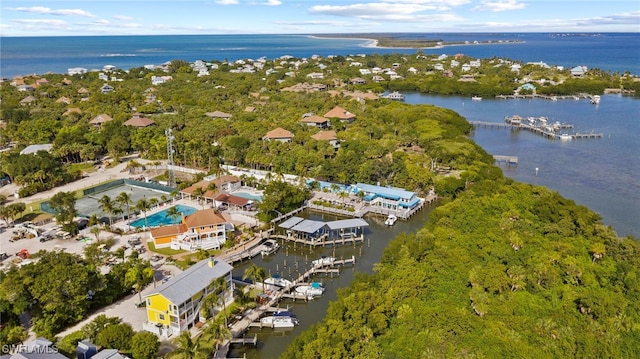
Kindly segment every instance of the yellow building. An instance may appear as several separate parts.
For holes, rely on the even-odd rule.
[[[226,303],[233,299],[232,266],[225,262],[210,258],[197,263],[145,296],[147,315],[147,320],[143,325],[143,329],[164,337],[175,336],[193,327],[195,323],[199,321],[203,299],[215,289],[212,283],[216,279],[222,277],[226,278],[227,284],[227,290],[223,297]]]

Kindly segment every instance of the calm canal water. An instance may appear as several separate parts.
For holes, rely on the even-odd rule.
[[[254,263],[266,269],[268,274],[279,274],[286,279],[293,279],[303,273],[310,268],[312,260],[319,258],[323,255],[334,256],[339,259],[356,256],[356,265],[342,268],[339,275],[330,276],[322,274],[314,276],[313,280],[322,282],[325,288],[324,295],[309,302],[297,301],[286,299],[281,302],[280,307],[291,306],[290,310],[295,314],[301,324],[292,330],[280,330],[252,328],[247,332],[247,336],[252,336],[257,333],[259,341],[258,347],[246,346],[234,346],[229,354],[230,357],[241,357],[246,354],[246,358],[267,359],[276,358],[284,352],[291,341],[299,334],[324,318],[330,301],[337,299],[337,289],[349,286],[356,273],[372,273],[373,265],[379,261],[385,248],[392,239],[400,233],[415,233],[424,226],[430,212],[435,206],[427,206],[408,221],[397,221],[393,227],[388,227],[383,224],[386,217],[378,216],[369,216],[364,219],[370,224],[365,233],[365,244],[318,248],[291,244],[280,240],[281,248],[275,255],[263,258],[256,256],[253,260],[234,267],[234,276],[242,276],[246,268]],[[344,219],[331,215],[305,211],[300,215],[306,218],[325,221]]]

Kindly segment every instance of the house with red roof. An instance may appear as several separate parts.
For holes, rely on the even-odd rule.
[[[265,140],[274,140],[282,142],[291,142],[292,138],[295,137],[293,133],[280,127],[268,132],[262,139]]]
[[[134,127],[141,128],[147,127],[155,124],[155,121],[152,120],[143,116],[143,114],[137,112],[133,114],[133,117],[125,122],[124,123],[125,126],[130,126]]]

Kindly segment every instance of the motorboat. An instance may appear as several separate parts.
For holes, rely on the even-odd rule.
[[[405,100],[405,96],[397,91],[394,91],[385,96],[384,97],[384,98],[393,100],[398,101],[403,101]]]
[[[336,259],[335,257],[331,257],[323,256],[320,258],[312,261],[312,265],[315,267],[319,267],[332,265],[335,261]]]
[[[266,285],[270,285],[283,288],[291,286],[293,284],[292,282],[277,275],[274,275],[273,277],[265,279],[264,282]]]
[[[298,286],[295,288],[295,292],[298,293],[303,294],[309,297],[319,296],[323,294],[324,290],[324,287],[322,287],[321,283],[317,282],[313,282],[309,285],[302,285]]]
[[[482,97],[478,96],[472,96],[472,101],[481,101],[482,99]]]
[[[292,328],[299,324],[299,319],[288,316],[268,316],[260,319],[261,326],[265,326],[273,328]]]
[[[263,250],[262,248],[261,253],[262,257],[270,255],[276,252],[277,252],[280,247],[279,243],[275,240],[271,239],[267,239],[262,245],[263,245]]]
[[[560,135],[559,136],[560,140],[571,140],[572,138],[572,136],[568,134],[564,133]]]
[[[595,105],[599,104],[601,98],[600,95],[593,95],[590,100],[591,104],[595,104]]]
[[[385,225],[389,226],[393,226],[397,220],[397,216],[390,214],[385,221]]]

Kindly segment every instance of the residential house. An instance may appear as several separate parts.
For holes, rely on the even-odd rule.
[[[279,127],[273,130],[268,132],[262,139],[265,140],[274,140],[282,142],[291,142],[291,141],[294,136],[294,134],[289,131]]]
[[[233,224],[229,222],[218,212],[212,208],[199,210],[187,216],[182,218],[182,223],[173,225],[152,228],[150,232],[150,237],[157,249],[169,247],[176,250],[184,250],[195,251],[199,249],[218,249],[222,247],[226,241],[227,237],[226,232],[235,230]]]
[[[349,81],[351,84],[358,85],[366,84],[366,80],[362,78],[358,77],[357,78],[353,78]]]
[[[576,66],[570,70],[571,76],[577,78],[583,77],[584,75],[587,71],[587,67],[585,66]]]
[[[61,354],[56,346],[50,341],[42,337],[39,337],[23,344],[15,345],[15,351],[13,351],[11,345],[3,345],[3,355],[0,355],[0,359],[66,359],[67,357]]]
[[[442,71],[444,70],[444,67],[442,63],[435,63],[433,67],[435,70]]]
[[[410,67],[407,71],[412,74],[417,74],[418,72],[418,70],[416,68],[412,67]]]
[[[456,60],[451,60],[450,65],[452,68],[457,67],[461,64]]]
[[[308,116],[303,116],[301,122],[309,126],[314,126],[321,129],[328,128],[330,125],[330,120],[324,117],[323,117],[316,115],[312,115]]]
[[[359,69],[360,74],[363,75],[369,75],[371,74],[371,70],[367,69]]]
[[[205,113],[205,115],[211,118],[219,118],[229,120],[232,116],[233,115],[220,111],[217,110],[213,112],[209,112]]]
[[[201,196],[205,206],[206,206],[210,200],[213,206],[214,200],[219,192],[230,192],[240,188],[242,184],[238,177],[230,175],[223,175],[216,178],[215,176],[207,176],[202,180],[180,191],[181,198],[197,199],[194,194],[199,187],[204,191]],[[208,189],[213,187],[214,185],[216,190]]]
[[[36,89],[32,86],[27,84],[21,84],[17,86],[16,85],[17,90],[21,92],[30,92],[35,90]]]
[[[362,63],[361,62],[357,62],[353,61],[355,62],[350,62],[349,66],[354,66],[361,67],[362,65]]]
[[[233,300],[234,284],[232,280],[232,266],[225,262],[214,258],[209,258],[195,264],[160,286],[145,296],[147,319],[143,324],[143,329],[151,332],[162,337],[176,337],[182,332],[190,330],[200,319],[200,311],[206,297],[219,289],[213,283],[219,278],[224,278],[227,284],[221,300],[228,302]]]
[[[85,68],[77,67],[73,68],[68,68],[68,72],[66,72],[70,75],[84,74],[88,72],[89,71]]]
[[[104,84],[100,89],[103,94],[106,94],[111,92],[114,91],[114,87],[111,86],[107,84]]]
[[[100,114],[92,119],[89,123],[90,124],[99,129],[102,127],[102,123],[103,124],[114,119],[113,118],[106,114]]]
[[[55,103],[62,103],[69,104],[71,103],[71,99],[65,96],[63,96],[56,100]]]
[[[401,188],[380,186],[361,183],[357,183],[356,186],[356,192],[363,192],[365,196],[363,198],[371,206],[375,206],[394,211],[401,210],[412,209],[421,204],[422,199],[418,197],[416,193]]]
[[[352,113],[338,106],[335,106],[334,108],[329,111],[325,114],[324,113],[324,117],[329,118],[334,118],[338,119],[342,122],[346,122],[351,123],[356,118],[355,114]]]
[[[153,76],[151,77],[152,85],[157,85],[162,84],[168,81],[173,79],[173,77],[171,76]]]
[[[324,74],[322,73],[318,73],[315,72],[307,74],[307,77],[313,79],[322,79],[324,78]]]
[[[311,138],[317,141],[328,141],[331,146],[337,149],[339,146],[339,141],[337,137],[336,131],[332,130],[328,130],[330,131],[321,131],[316,134],[312,135]]]
[[[461,71],[466,72],[470,71],[471,69],[471,65],[467,63],[466,63],[461,66]]]
[[[147,127],[155,124],[155,121],[152,120],[143,116],[143,114],[137,112],[135,113],[134,113],[132,118],[123,123],[124,126],[129,126],[141,128]]]
[[[36,102],[37,99],[33,96],[29,95],[20,101],[21,106],[30,105]]]
[[[385,78],[379,75],[375,75],[372,77],[372,81],[377,82],[377,83],[385,81]]]
[[[465,82],[476,82],[474,75],[470,74],[463,74],[465,75],[461,75],[458,81]]]

